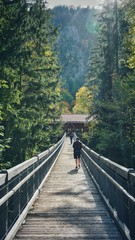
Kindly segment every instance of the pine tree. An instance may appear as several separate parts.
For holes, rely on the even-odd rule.
[[[128,124],[129,110],[133,113],[135,108],[125,108],[128,104],[129,98],[126,98],[126,92],[128,97],[128,90],[132,96],[133,96],[133,93],[131,94],[131,90],[128,86],[133,85],[132,79],[125,81],[125,77],[129,73],[129,69],[127,66],[129,52],[127,46],[125,49],[125,37],[127,37],[129,33],[127,29],[129,24],[123,15],[124,11],[125,11],[127,15],[127,5],[118,5],[117,0],[111,6],[107,0],[106,4],[100,16],[99,20],[97,38],[97,44],[94,49],[94,55],[91,59],[91,64],[89,68],[88,81],[88,87],[93,87],[94,98],[93,107],[93,115],[95,112],[97,117],[95,123],[96,124],[92,124],[92,134],[90,134],[90,142],[96,150],[114,160],[126,166],[128,165],[130,166],[129,158],[129,153],[131,150],[130,144],[133,150],[133,146],[132,142],[134,138],[134,125],[133,121]],[[126,55],[126,59],[122,57]],[[123,62],[123,59],[127,61]],[[128,136],[130,131],[130,137]]]
[[[10,9],[8,4],[4,6],[5,11],[2,16],[5,20],[5,24],[2,31],[2,37],[8,39],[7,43],[3,43],[3,47],[1,53],[3,57],[2,62],[3,68],[3,74],[2,76],[6,82],[8,87],[2,93],[3,119],[3,123],[5,130],[5,137],[10,137],[11,139],[10,148],[5,151],[4,159],[9,160],[14,164],[21,162],[30,157],[34,154],[49,147],[54,142],[58,139],[61,132],[61,128],[59,123],[57,120],[60,113],[59,107],[58,105],[60,97],[60,82],[58,76],[60,69],[58,65],[57,54],[55,53],[53,48],[54,42],[57,36],[57,29],[53,27],[51,20],[52,14],[50,10],[46,9],[46,4],[42,0],[38,0],[30,3],[26,1],[14,1],[10,2]],[[10,30],[11,37],[8,36]]]

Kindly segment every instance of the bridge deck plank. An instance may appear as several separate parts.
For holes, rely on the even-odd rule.
[[[94,185],[92,181],[87,174],[86,169],[82,166],[77,173],[75,169],[75,163],[73,157],[73,150],[71,144],[69,143],[69,139],[66,139],[63,149],[60,156],[48,178],[44,185],[40,194],[34,205],[32,210],[28,214],[25,223],[24,223],[14,239],[22,240],[26,238],[28,240],[46,240],[44,239],[53,240],[60,240],[67,239],[80,240],[84,239],[95,240],[121,240],[123,239],[109,215],[105,206]]]

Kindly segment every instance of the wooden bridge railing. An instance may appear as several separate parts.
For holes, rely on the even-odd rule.
[[[33,203],[37,197],[40,190],[47,176],[58,156],[62,147],[64,141],[65,135],[57,144],[56,144],[47,150],[40,154],[6,171],[1,171],[0,174],[0,240],[6,239],[6,240],[10,239],[11,240],[14,236],[19,227],[22,223],[28,212]]]
[[[115,163],[108,159],[98,154],[84,145],[83,146],[82,157],[88,171],[92,177],[104,200],[111,214],[118,224],[119,227],[124,234],[127,239],[131,240],[135,239],[135,169],[128,169],[120,165]]]

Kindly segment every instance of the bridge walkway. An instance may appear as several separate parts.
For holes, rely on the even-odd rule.
[[[62,151],[58,159],[46,181],[39,196],[30,212],[29,212],[25,221],[15,237],[14,240],[25,240],[23,239],[32,240],[46,240],[44,239],[53,240],[60,240],[67,239],[80,240],[85,239],[94,240],[121,240],[123,239],[109,215],[105,206],[98,192],[83,165],[83,163],[81,167],[78,172],[75,169],[75,162],[73,158],[73,150],[68,138],[65,141]]]

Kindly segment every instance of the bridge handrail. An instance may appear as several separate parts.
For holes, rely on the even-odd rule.
[[[54,148],[54,152],[49,155],[49,157],[47,157],[47,159],[35,169],[30,173],[21,181],[9,192],[3,197],[0,199],[0,206],[5,202],[22,186],[26,181],[30,179],[32,175],[33,175],[44,165],[46,161],[48,161],[49,158],[55,153],[57,149]],[[38,159],[38,156],[37,157]]]
[[[130,182],[131,185],[135,185],[135,169],[131,168],[127,168],[116,163],[109,159],[104,157],[97,153],[92,150],[85,145],[83,143],[83,149],[87,152],[90,157],[91,155],[91,158],[95,160],[98,164],[99,165],[104,169],[104,167],[106,171],[108,170],[110,174],[110,170],[113,174],[114,173],[113,177],[118,176],[119,176],[125,180],[129,182]],[[135,198],[135,193],[133,193],[134,195]]]
[[[49,154],[58,146],[61,141],[63,141],[63,137],[57,144],[55,144],[45,151],[44,151],[29,159],[28,160],[21,163],[7,170],[4,170],[0,171],[1,175],[0,173],[0,186],[4,184],[6,180],[6,174],[8,177],[8,181],[10,180],[18,174],[22,172],[24,170],[31,166],[33,164],[40,160],[41,158],[45,157]],[[65,138],[65,135],[64,136]]]
[[[134,226],[135,218],[135,170],[130,168],[126,168],[100,155],[89,148],[83,144],[82,158],[87,169],[103,198],[111,214],[116,221],[120,229],[126,238],[130,240],[135,238],[135,230]]]
[[[26,215],[26,211],[28,211],[31,206],[36,198],[42,185],[52,166],[55,162],[64,143],[65,134],[60,141],[56,144],[51,147],[47,150],[28,160],[6,171],[2,171],[0,175],[0,213],[1,217],[0,230],[1,228],[0,235],[0,239],[12,239],[15,233],[22,222],[24,218],[21,217],[21,215]],[[17,223],[18,226],[15,226],[16,221]]]

